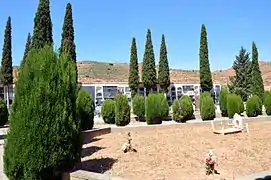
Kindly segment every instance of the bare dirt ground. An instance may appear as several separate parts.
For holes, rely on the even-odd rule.
[[[121,150],[122,145],[126,140],[126,132],[118,133],[113,133],[97,137],[89,144],[85,145],[82,153],[83,157],[82,159],[83,163],[82,168],[86,170],[105,173],[109,173],[115,176],[120,176],[132,180],[181,180],[185,179],[196,180],[201,180],[205,179],[210,180],[224,178],[228,180],[237,177],[257,172],[271,170],[271,157],[270,153],[271,145],[270,141],[271,137],[270,129],[271,125],[271,121],[260,121],[258,122],[249,122],[250,133],[242,133],[226,135],[216,135],[212,133],[210,124],[190,124],[155,127],[142,129],[138,128],[131,132],[133,146],[137,149],[138,153],[128,153],[124,154]],[[218,164],[217,169],[220,175],[206,176],[203,163],[205,155],[209,149],[214,149],[218,157]]]

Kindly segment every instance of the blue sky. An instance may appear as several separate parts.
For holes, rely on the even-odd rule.
[[[113,62],[129,62],[131,38],[136,36],[138,51],[139,61],[142,61],[145,42],[146,32],[149,27],[152,31],[152,37],[156,58],[156,62],[158,65],[159,57],[159,51],[162,33],[165,33],[168,51],[168,57],[171,68],[192,69],[196,69],[199,67],[198,56],[200,29],[202,22],[206,25],[208,34],[210,63],[212,70],[227,68],[232,65],[235,55],[242,45],[250,51],[252,41],[255,41],[260,53],[260,60],[268,61],[271,60],[271,0],[250,1],[246,0],[216,0],[195,0],[185,1],[179,0],[155,1],[99,0],[94,1],[86,0],[82,1],[76,0],[51,0],[51,15],[53,23],[53,30],[55,46],[59,46],[61,37],[61,33],[66,3],[71,2],[73,6],[74,21],[78,60],[91,60]],[[14,65],[18,65],[22,59],[27,33],[33,31],[33,19],[38,4],[38,0],[26,0],[22,1],[14,0],[3,1],[0,2],[0,45],[2,49],[4,28],[8,16],[12,17],[13,53],[13,61]]]

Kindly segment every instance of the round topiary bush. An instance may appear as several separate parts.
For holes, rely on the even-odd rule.
[[[234,94],[228,94],[227,101],[227,108],[228,116],[229,118],[233,118],[234,114],[237,113],[239,114],[241,110],[240,111],[241,105],[240,100],[238,95]]]
[[[79,91],[77,98],[77,107],[78,115],[80,122],[80,129],[83,130],[89,130],[93,128],[94,122],[94,103],[91,96],[89,94],[87,90],[83,88],[82,87]]]
[[[10,116],[10,127],[6,137],[4,155],[4,171],[9,180],[48,179],[54,179],[59,178],[62,172],[66,172],[72,169],[77,161],[80,159],[82,144],[76,108],[76,100],[78,90],[76,80],[76,70],[75,63],[64,55],[60,56],[54,52],[52,47],[47,46],[39,50],[31,50],[28,54],[25,64],[21,69],[17,80],[15,84],[15,95]]]
[[[114,101],[111,99],[106,99],[103,104],[103,105],[101,109],[101,114],[103,119],[106,124],[115,124],[115,101]]]
[[[146,120],[147,124],[151,125],[152,124],[160,124],[162,123],[162,119],[163,115],[161,108],[161,99],[158,94],[156,94],[150,93],[146,99],[146,105],[145,103],[146,109]]]
[[[8,121],[8,117],[9,115],[7,107],[5,102],[1,97],[0,100],[0,126],[4,126]]]
[[[216,116],[215,111],[215,107],[213,99],[211,96],[211,94],[207,92],[205,92],[200,95],[200,113],[202,120],[213,120],[215,117]]]
[[[248,117],[256,117],[258,114],[259,107],[258,100],[256,96],[257,95],[253,95],[253,96],[249,98],[246,104],[246,113]]]
[[[115,99],[115,124],[118,126],[125,126],[129,124],[130,122],[130,109],[129,102],[127,96],[122,94],[118,94]]]
[[[239,109],[238,114],[242,114],[244,111],[244,104],[242,99],[241,96],[237,95],[237,100],[239,105],[238,109],[238,111]]]
[[[181,116],[180,103],[178,99],[175,99],[173,102],[172,106],[172,110],[173,120],[177,122],[183,122],[180,120],[182,120]]]
[[[219,98],[219,104],[221,112],[222,117],[226,117],[228,116],[227,109],[227,97],[229,93],[228,90],[228,88],[224,86],[222,86]]]
[[[194,113],[194,111],[192,101],[190,97],[186,95],[184,95],[180,98],[179,103],[180,101],[180,108],[181,122],[186,122],[188,120],[192,119],[192,117]]]
[[[265,93],[264,100],[264,105],[266,114],[269,116],[271,115],[271,93],[269,92],[267,93]]]
[[[169,113],[169,107],[167,99],[163,93],[159,93],[161,94],[157,94],[158,99],[159,97],[160,105],[160,109],[161,117],[164,118],[168,117]]]
[[[143,121],[144,120],[145,122],[145,100],[144,96],[137,94],[133,97],[132,101],[133,113],[133,115],[134,113],[137,117],[139,121]]]
[[[257,115],[262,115],[262,108],[263,104],[261,99],[256,95],[254,95],[257,101],[258,105],[257,108],[258,106],[257,111]]]

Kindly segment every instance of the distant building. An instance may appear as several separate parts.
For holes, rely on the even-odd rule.
[[[106,99],[114,99],[116,95],[116,94],[121,93],[127,95],[127,96],[130,102],[131,100],[131,91],[128,84],[126,83],[102,84],[97,83],[93,84],[82,84],[81,88],[83,88],[87,90],[93,98],[95,102],[95,105],[98,106],[102,105],[103,101]],[[190,96],[193,102],[195,101],[200,94],[200,85],[198,84],[171,84],[169,88],[169,90],[167,94],[167,99],[170,104],[177,98],[179,99],[182,95],[186,95]],[[214,84],[213,89],[215,95],[217,98],[219,94],[221,89],[221,85],[219,84]],[[142,84],[140,84],[138,89],[138,93],[144,96],[146,96],[148,93]],[[154,92],[159,92],[159,85],[157,85],[157,88],[152,91]]]

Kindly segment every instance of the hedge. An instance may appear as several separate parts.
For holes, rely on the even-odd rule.
[[[261,99],[256,95],[254,95],[257,101],[258,105],[257,108],[258,106],[257,111],[257,115],[262,115],[262,109],[263,103]]]
[[[166,96],[165,98],[164,94],[158,94],[150,93],[146,99],[146,105],[145,103],[146,109],[146,120],[147,124],[161,124],[164,117],[169,115],[168,114],[169,110],[168,105],[166,105]]]
[[[139,121],[140,120],[144,119],[145,115],[145,100],[144,96],[137,94],[133,97],[132,101],[133,113],[134,114],[138,117]]]
[[[161,107],[161,117],[168,117],[169,113],[169,107],[167,99],[163,93],[158,94],[156,95],[158,96]]]
[[[264,105],[266,114],[269,116],[271,115],[271,93],[270,92],[266,92],[264,98]]]
[[[258,115],[259,109],[259,105],[258,100],[256,95],[253,95],[253,96],[249,98],[246,104],[246,113],[248,117],[256,117]]]
[[[177,122],[181,122],[183,123],[187,121],[187,120],[191,120],[193,117],[194,111],[192,102],[190,97],[186,95],[184,95],[178,100],[174,100],[172,109],[173,111],[173,120]]]
[[[211,98],[211,94],[207,92],[205,92],[200,95],[200,114],[203,121],[206,120],[212,120],[216,117],[215,108],[214,102],[212,96]]]
[[[173,101],[172,108],[172,112],[173,120],[177,122],[183,122],[180,120],[182,120],[180,107],[180,103],[178,99],[176,99]]]
[[[239,105],[238,110],[238,114],[240,114],[241,115],[244,111],[244,103],[241,97],[242,96],[237,95],[237,100]]]
[[[130,108],[128,99],[126,95],[121,94],[117,94],[116,98],[115,99],[115,124],[118,126],[125,126],[129,124],[130,122]]]
[[[77,106],[78,116],[80,120],[80,129],[83,130],[88,130],[93,128],[94,122],[94,112],[95,108],[94,107],[94,103],[91,96],[89,94],[87,90],[83,88],[81,88],[78,94],[77,101]]]
[[[233,118],[234,114],[236,113],[240,114],[241,110],[241,105],[239,96],[235,94],[228,94],[227,101],[227,108],[228,116],[229,118]]]
[[[106,99],[103,104],[103,105],[101,109],[101,114],[103,119],[106,124],[115,124],[115,101],[114,101],[111,99]]]
[[[78,89],[76,81],[76,68],[75,63],[63,54],[60,56],[54,52],[52,46],[48,46],[38,50],[31,50],[28,54],[25,64],[20,70],[18,78],[15,84],[15,95],[10,116],[10,127],[6,137],[4,155],[4,172],[10,180],[18,179],[22,180],[45,179],[55,179],[60,178],[61,174],[71,170],[80,159],[82,144],[76,108],[76,101]]]
[[[229,95],[228,88],[223,86],[222,86],[219,98],[219,103],[222,117],[224,117],[228,116],[227,109],[227,99],[228,93]]]

